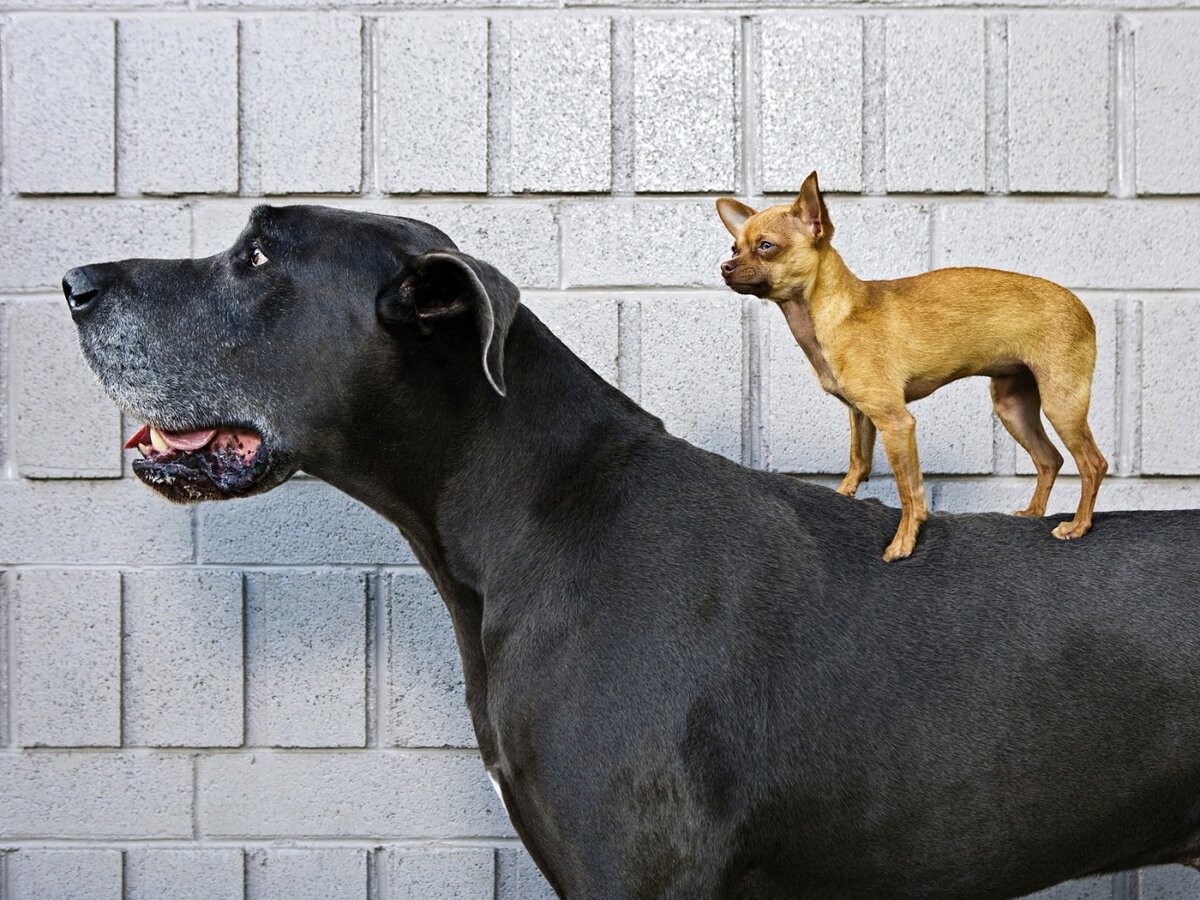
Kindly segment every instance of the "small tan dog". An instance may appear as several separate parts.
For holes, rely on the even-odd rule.
[[[825,389],[850,406],[850,467],[837,491],[851,497],[869,477],[877,428],[894,472],[902,508],[901,524],[882,558],[889,562],[911,555],[927,509],[916,444],[915,421],[905,405],[960,377],[988,375],[995,411],[1011,435],[1033,457],[1038,479],[1030,505],[1016,515],[1042,516],[1063,459],[1046,435],[1040,416],[1041,408],[1076,461],[1081,477],[1081,496],[1075,517],[1052,530],[1063,541],[1081,537],[1090,529],[1097,492],[1108,466],[1086,423],[1096,351],[1094,322],[1082,302],[1065,288],[1035,277],[981,268],[948,268],[897,280],[863,281],[852,274],[830,242],[834,232],[814,171],[807,177],[795,202],[758,211],[730,197],[717,200],[718,215],[735,239],[733,258],[720,265],[725,282],[735,291],[776,301]]]

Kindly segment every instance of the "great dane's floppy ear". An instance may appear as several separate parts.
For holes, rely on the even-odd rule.
[[[473,313],[478,329],[484,375],[499,396],[506,396],[504,372],[504,349],[506,336],[519,304],[519,289],[494,267],[457,250],[437,250],[410,259],[401,276],[378,296],[376,306],[378,315],[385,323],[416,322],[429,329],[437,320]]]

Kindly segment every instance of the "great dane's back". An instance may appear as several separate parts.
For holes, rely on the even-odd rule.
[[[423,223],[307,207],[258,210],[230,250],[204,260],[128,261],[73,270],[64,283],[87,357],[115,400],[154,428],[134,471],[172,500],[223,499],[271,489],[302,466],[385,514],[404,532],[447,603],[463,661],[467,701],[485,765],[498,783],[516,828],[553,885],[568,898],[1006,898],[1087,873],[1197,857],[1200,813],[1200,628],[1195,613],[1200,560],[1197,512],[1105,513],[1081,542],[1055,542],[1048,522],[997,515],[931,516],[913,559],[886,566],[877,552],[896,527],[898,511],[743,467],[685,444],[590,371],[519,304],[516,289],[492,267],[457,251],[446,236]]]

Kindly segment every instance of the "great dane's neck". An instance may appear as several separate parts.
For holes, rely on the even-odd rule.
[[[594,466],[595,459],[621,459],[619,448],[663,431],[662,424],[582,364],[529,310],[521,308],[510,330],[506,348],[507,397],[498,396],[482,377],[461,379],[449,386],[432,382],[428,389],[440,394],[428,408],[455,412],[425,421],[418,435],[381,415],[369,416],[375,433],[353,441],[355,452],[314,473],[383,514],[401,529],[447,604],[462,657],[468,704],[486,763],[495,758],[494,738],[487,717],[487,664],[484,651],[485,610],[491,602],[493,611],[513,570],[538,551],[537,542],[544,531],[536,525],[561,514],[570,515],[572,502],[586,504],[597,473],[612,473],[612,464]],[[478,359],[464,358],[460,368],[470,371]]]

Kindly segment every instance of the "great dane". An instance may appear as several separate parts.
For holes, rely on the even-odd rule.
[[[565,898],[807,898],[811,900],[982,900],[1013,897],[1074,877],[1200,857],[1200,515],[1192,511],[1101,514],[1087,540],[1065,544],[1050,538],[1046,522],[1000,515],[931,515],[913,559],[885,566],[877,551],[896,529],[899,511],[779,475],[751,470],[685,443],[590,370],[520,303],[518,289],[492,266],[459,251],[445,234],[419,221],[310,206],[258,207],[230,250],[201,260],[130,260],[71,269],[63,284],[86,358],[121,409],[147,423],[134,472],[166,497],[185,502],[246,496],[277,486],[302,467],[383,514],[403,532],[446,602],[461,654],[468,705],[485,768],[498,784],[514,827],[554,889]]]

